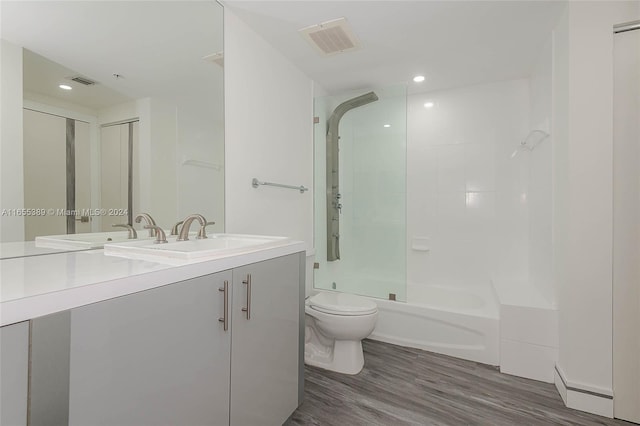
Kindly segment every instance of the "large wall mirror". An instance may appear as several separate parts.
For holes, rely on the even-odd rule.
[[[222,232],[224,225],[223,7],[215,1],[2,1],[0,5],[2,52],[1,140],[2,224],[0,242],[33,240],[37,236],[114,230],[113,224],[131,224],[137,213],[148,212],[165,230],[190,213],[200,213],[215,223],[207,231]]]

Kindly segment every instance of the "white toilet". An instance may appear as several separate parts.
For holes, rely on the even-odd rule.
[[[378,313],[377,306],[372,300],[359,296],[335,292],[321,292],[307,299],[305,306],[305,319],[306,323],[305,338],[305,363],[310,365],[345,374],[358,374],[364,366],[364,359],[361,341],[372,333],[375,327]]]

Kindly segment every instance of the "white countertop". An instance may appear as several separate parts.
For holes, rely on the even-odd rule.
[[[165,263],[106,256],[102,250],[96,250],[60,253],[43,256],[35,256],[0,260],[0,326],[6,325],[73,308],[217,272],[298,252],[305,252],[305,243],[296,241],[286,240],[280,245],[239,254],[177,266]]]
[[[38,256],[59,253],[82,250],[84,249],[80,248],[71,249],[67,248],[64,249],[56,248],[38,247],[34,241],[22,241],[18,242],[12,242],[0,243],[0,259],[4,259],[29,256]]]

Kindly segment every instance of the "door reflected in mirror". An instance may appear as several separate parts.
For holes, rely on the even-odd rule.
[[[3,0],[1,19],[3,89],[12,86],[2,94],[2,185],[0,242],[33,240],[36,236],[118,230],[112,224],[132,223],[136,214],[148,211],[165,230],[188,214],[196,212],[217,223],[209,231],[222,233],[224,225],[223,18],[223,7],[214,1],[172,2],[74,2],[54,1],[28,2]]]

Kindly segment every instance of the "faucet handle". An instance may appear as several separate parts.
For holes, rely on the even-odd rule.
[[[145,225],[144,228],[147,229],[152,230],[155,232],[156,236],[156,240],[154,240],[154,244],[159,244],[168,243],[165,232],[164,231],[160,226],[154,225]]]
[[[142,219],[144,219],[146,223],[146,225],[154,225],[155,227],[156,223],[155,220],[147,213],[139,213],[134,219],[136,223],[140,223]],[[149,236],[152,237],[156,236],[155,229],[153,228],[147,228],[147,226],[143,227],[150,230],[149,231]]]
[[[173,225],[170,235],[173,236],[177,236],[179,233],[179,226],[185,222],[182,220],[181,220],[179,221]]]
[[[196,238],[199,239],[204,239],[208,238],[205,230],[206,226],[213,225],[216,223],[214,222],[206,222],[205,224],[201,226],[200,230],[199,230]]]
[[[137,239],[137,233],[133,226],[128,224],[113,224],[112,227],[119,227],[126,228],[128,231],[128,239]]]

